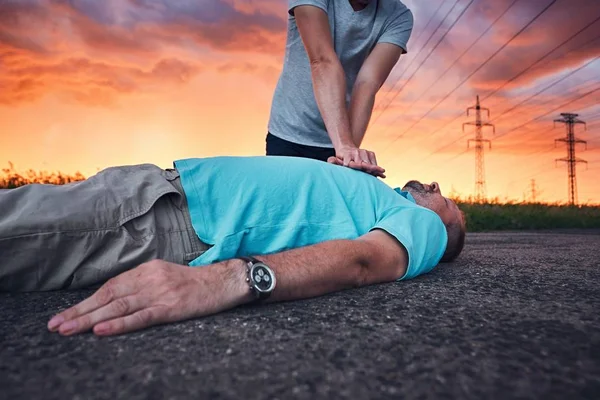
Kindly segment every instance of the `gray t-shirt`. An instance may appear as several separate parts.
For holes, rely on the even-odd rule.
[[[268,127],[270,133],[285,140],[306,145],[333,148],[314,95],[309,60],[297,27],[292,8],[302,5],[314,5],[324,10],[328,15],[335,51],[340,60],[346,76],[347,90],[346,102],[349,106],[352,89],[360,68],[377,43],[385,42],[398,45],[407,53],[407,43],[413,29],[413,14],[400,0],[372,0],[367,7],[355,12],[348,0],[288,0],[288,22],[287,39],[283,69],[274,93]]]

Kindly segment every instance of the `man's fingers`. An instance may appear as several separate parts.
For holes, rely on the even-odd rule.
[[[119,317],[123,317],[134,313],[143,308],[148,303],[142,299],[140,295],[132,295],[134,296],[121,297],[114,300],[108,304],[92,312],[83,315],[79,317],[66,322],[61,325],[58,330],[61,335],[72,335],[88,331],[93,328],[96,324]]]
[[[365,172],[375,176],[385,178],[385,169],[377,165],[377,161],[374,152],[362,149],[355,149],[341,153],[335,157],[329,157],[327,161],[335,164],[340,165]]]
[[[382,167],[374,165],[370,165],[370,171],[372,172],[383,173],[386,171]]]
[[[371,151],[368,151],[367,153],[369,160],[370,164],[374,165],[378,165],[377,162],[375,155],[375,153]]]
[[[364,150],[360,149],[356,149],[353,153],[353,160],[359,163],[361,163],[365,162],[365,158],[363,156]]]
[[[382,167],[375,164],[368,164],[368,167],[370,171],[374,171],[385,172],[385,169]]]
[[[120,285],[118,279],[113,278],[107,282],[91,296],[74,306],[54,316],[48,323],[48,329],[51,331],[56,331],[62,324],[98,309],[99,308],[104,306],[114,300],[132,293],[133,291],[130,286],[121,284]]]
[[[96,335],[103,336],[117,335],[131,332],[162,323],[170,322],[167,317],[168,314],[166,309],[163,307],[154,306],[156,307],[145,308],[127,316],[106,321],[96,325],[93,330]]]
[[[379,170],[372,170],[368,171],[364,171],[374,176],[385,178],[385,174]]]
[[[377,165],[366,163],[359,161],[359,162],[355,164],[360,167],[363,171],[370,173],[381,173],[385,172],[385,169]]]
[[[361,149],[359,152],[360,161],[361,161],[368,164],[372,164],[372,163],[368,155],[368,151]]]
[[[353,159],[351,155],[352,154],[344,154],[343,157],[343,165],[346,167],[348,167]]]
[[[328,162],[329,162],[336,165],[342,166],[343,164],[342,160],[340,160],[340,158],[333,156],[331,157],[329,157]]]
[[[372,175],[377,176],[384,178],[385,178],[385,171],[382,167],[370,164],[366,164],[364,163],[358,164],[359,163],[351,165],[356,169],[359,169],[363,171]]]
[[[375,176],[377,176],[382,178],[386,178],[386,176],[384,172],[384,171],[377,170],[377,171],[370,172]]]

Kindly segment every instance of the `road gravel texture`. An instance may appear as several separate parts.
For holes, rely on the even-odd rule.
[[[400,399],[600,399],[600,231],[539,232],[469,233],[464,251],[457,263],[441,265],[432,272],[410,281],[377,285],[294,302],[242,307],[213,316],[149,329],[112,338],[98,338],[90,333],[67,338],[47,332],[45,326],[51,315],[88,297],[93,291],[12,294],[0,293],[0,399]]]

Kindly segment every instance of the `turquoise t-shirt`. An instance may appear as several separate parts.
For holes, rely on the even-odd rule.
[[[447,236],[444,224],[435,212],[417,205],[409,194],[390,187],[380,180],[366,173],[320,161],[299,157],[258,156],[254,157],[222,157],[185,159],[175,161],[188,202],[193,226],[200,240],[213,247],[191,262],[189,266],[200,266],[245,255],[263,255],[337,239],[355,239],[376,228],[384,229],[407,248],[409,259],[407,273],[398,279],[409,279],[428,272],[437,265],[446,248]]]

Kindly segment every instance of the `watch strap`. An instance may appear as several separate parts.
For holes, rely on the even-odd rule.
[[[270,296],[270,292],[265,293],[255,289],[253,282],[251,278],[251,272],[253,264],[260,263],[266,265],[265,263],[253,257],[249,256],[240,256],[239,259],[243,260],[246,264],[246,275],[247,273],[246,281],[249,285],[249,289],[255,297],[255,301],[261,301],[266,299]]]
[[[251,256],[241,256],[237,258],[244,260],[247,264],[252,263],[257,263],[261,262],[261,261]],[[247,268],[249,268],[251,267],[247,265]]]

